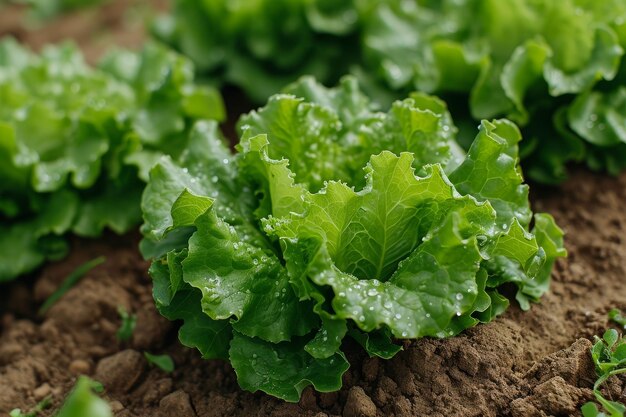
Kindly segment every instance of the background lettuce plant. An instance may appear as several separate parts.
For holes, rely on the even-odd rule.
[[[105,2],[108,0],[4,0],[0,2],[0,7],[4,1],[4,3],[24,4],[28,6],[35,17],[46,18],[53,17],[61,13],[73,11],[79,9],[97,5]]]
[[[122,234],[141,221],[140,198],[150,167],[163,154],[177,155],[184,149],[191,123],[198,118],[223,119],[224,111],[220,96],[215,90],[193,84],[194,70],[190,61],[160,46],[148,45],[139,53],[124,51],[111,52],[98,70],[88,67],[75,47],[67,45],[46,48],[39,56],[30,52],[11,39],[0,41],[0,210],[0,281],[7,280],[32,270],[45,260],[63,257],[67,250],[66,234],[70,232],[80,236],[96,237],[106,228]]]
[[[443,95],[463,129],[463,143],[469,146],[477,120],[506,116],[522,127],[525,139],[521,151],[528,176],[538,181],[555,183],[565,179],[567,161],[585,161],[590,167],[616,173],[626,167],[626,138],[623,114],[626,74],[623,56],[626,45],[626,4],[622,1],[552,0],[448,0],[440,1],[418,0],[310,0],[206,1],[176,0],[172,16],[156,26],[156,35],[191,57],[203,73],[241,87],[255,100],[262,102],[273,92],[303,74],[313,74],[323,83],[334,84],[347,70],[358,75],[371,96],[384,105],[415,90]]]
[[[244,390],[261,391],[294,402],[308,384],[320,391],[338,390],[348,363],[340,347],[347,336],[355,339],[371,355],[389,358],[401,349],[394,339],[452,336],[480,322],[488,322],[507,308],[509,301],[500,291],[505,283],[518,288],[515,297],[524,310],[547,290],[554,259],[565,254],[561,231],[548,214],[532,214],[518,163],[519,130],[508,120],[483,121],[467,154],[455,142],[456,129],[442,101],[420,93],[393,104],[388,112],[376,112],[353,78],[345,78],[337,88],[326,89],[308,77],[269,99],[266,106],[239,119],[241,140],[234,155],[226,146],[215,123],[199,122],[189,136],[189,151],[176,158],[164,157],[153,170],[142,201],[144,217],[142,250],[145,256],[154,259],[151,267],[156,305],[165,317],[184,320],[179,336],[182,344],[198,348],[204,357],[230,360]]]
[[[358,48],[344,48],[351,44],[359,44],[355,29],[361,24],[354,0],[290,0],[216,1],[176,0],[173,4],[172,15],[163,17],[155,26],[154,32],[158,38],[174,46],[192,59],[201,73],[211,75],[211,80],[221,80],[243,87],[251,98],[259,103],[264,103],[269,97],[300,76],[310,74],[327,83],[335,83],[358,58]],[[351,42],[337,42],[345,39]]]

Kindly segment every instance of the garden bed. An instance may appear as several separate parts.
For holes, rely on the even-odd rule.
[[[580,405],[591,398],[595,374],[589,353],[591,337],[607,328],[607,312],[611,307],[626,308],[624,232],[626,228],[626,174],[616,179],[579,170],[560,188],[535,189],[534,208],[551,212],[567,234],[568,261],[560,260],[555,269],[551,291],[526,314],[515,306],[491,324],[477,326],[448,341],[427,339],[405,344],[405,350],[389,362],[367,358],[357,349],[348,349],[352,367],[344,379],[344,387],[340,393],[318,394],[307,388],[299,404],[288,404],[263,394],[250,394],[239,390],[233,370],[223,362],[202,360],[196,351],[180,347],[174,327],[156,313],[153,304],[147,266],[136,249],[138,235],[108,236],[99,241],[76,240],[70,258],[48,266],[31,278],[4,288],[0,353],[0,412],[5,413],[16,406],[27,410],[49,394],[57,406],[82,372],[92,376],[106,385],[106,395],[119,416],[194,415],[203,416],[252,415],[359,415],[506,416],[577,415]],[[69,273],[82,263],[102,255],[107,261],[87,274],[85,278],[41,318],[29,307],[43,302]],[[121,323],[117,312],[119,305],[139,316],[131,343],[119,343],[114,335]],[[171,374],[149,367],[142,355],[143,351],[171,354],[177,369]],[[614,399],[626,400],[625,379],[610,386]]]
[[[176,335],[177,327],[156,313],[151,294],[152,287],[147,272],[148,265],[138,253],[139,233],[119,237],[109,234],[97,241],[75,239],[69,258],[49,265],[24,280],[0,286],[0,415],[4,415],[16,407],[27,411],[49,396],[53,403],[39,416],[52,416],[80,375],[87,374],[105,385],[103,397],[109,401],[116,416],[296,416],[344,415],[349,416],[553,416],[578,415],[581,404],[593,399],[591,388],[596,377],[589,351],[593,335],[601,334],[608,325],[607,312],[612,308],[626,309],[626,174],[616,179],[577,168],[566,183],[557,188],[533,187],[533,210],[552,213],[565,232],[569,259],[557,261],[550,292],[528,312],[522,312],[513,301],[511,309],[491,324],[476,326],[449,340],[425,339],[404,344],[404,350],[389,362],[367,357],[358,346],[346,346],[351,367],[344,377],[344,388],[338,393],[322,394],[306,389],[299,404],[290,404],[263,394],[242,392],[231,367],[226,362],[202,360],[198,352],[181,346]],[[125,10],[141,1],[117,0],[96,11],[81,12],[57,19],[35,30],[25,31],[20,23],[23,9],[12,8],[0,15],[0,35],[11,34],[35,48],[66,38],[74,38],[92,63],[113,43],[132,47],[142,44],[141,13],[127,14]],[[74,269],[85,262],[104,255],[106,261],[91,271],[42,317],[36,310]],[[120,343],[115,336],[121,323],[118,308],[137,315],[137,325],[130,341]],[[142,353],[170,354],[177,367],[171,375],[148,365]],[[615,400],[626,402],[626,379],[612,381],[605,392]],[[225,94],[231,108],[230,121],[248,108],[241,95]],[[232,123],[224,129],[232,137]],[[166,2],[154,1],[161,8]]]

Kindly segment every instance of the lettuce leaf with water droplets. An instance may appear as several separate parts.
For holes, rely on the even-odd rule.
[[[445,0],[436,2],[393,0],[297,0],[266,0],[225,5],[185,0],[176,0],[171,14],[154,27],[158,37],[192,58],[203,75],[242,88],[255,102],[262,103],[280,88],[304,74],[312,74],[325,85],[335,84],[345,72],[357,75],[370,95],[383,107],[415,90],[443,96],[450,104],[458,124],[463,126],[464,145],[470,145],[474,125],[482,119],[505,117],[516,122],[524,133],[521,155],[527,176],[536,181],[554,184],[566,179],[568,162],[585,162],[590,168],[615,173],[624,169],[626,151],[622,143],[614,143],[613,125],[600,132],[603,121],[590,131],[581,132],[581,125],[596,125],[574,116],[583,104],[587,110],[600,106],[598,95],[606,103],[614,101],[626,79],[624,52],[626,48],[626,3],[620,0],[595,1],[585,0],[509,0]],[[295,95],[316,94],[308,85]],[[603,118],[603,109],[597,109],[597,121]]]
[[[64,237],[69,233],[87,237],[99,237],[106,228],[121,235],[141,222],[140,200],[149,170],[160,157],[166,154],[176,158],[187,148],[191,127],[197,119],[224,119],[224,110],[219,93],[213,89],[194,84],[194,68],[189,60],[155,44],[147,44],[141,52],[113,51],[105,58],[99,68],[92,68],[85,64],[77,48],[69,44],[47,47],[39,54],[34,54],[9,38],[0,42],[0,178],[3,185],[0,196],[0,281],[8,280],[33,270],[46,260],[61,259],[69,249]]]
[[[389,359],[401,349],[397,339],[452,336],[475,324],[492,320],[507,308],[509,300],[499,292],[504,284],[518,287],[517,299],[525,309],[546,291],[555,257],[564,256],[562,233],[550,216],[538,214],[533,218],[519,165],[518,146],[520,131],[507,120],[483,121],[468,154],[464,153],[455,141],[456,128],[443,102],[422,93],[394,103],[387,112],[377,111],[353,78],[345,78],[338,87],[329,89],[306,77],[270,99],[265,107],[243,116],[238,123],[241,139],[232,155],[217,130],[198,123],[188,142],[196,151],[178,160],[165,156],[152,171],[143,199],[143,254],[153,260],[154,296],[160,311],[169,319],[183,319],[180,342],[198,349],[206,357],[228,359],[233,366],[241,386],[250,391],[260,390],[288,401],[297,401],[303,388],[309,385],[320,391],[338,390],[348,365],[341,346],[346,337],[354,338],[369,354]]]

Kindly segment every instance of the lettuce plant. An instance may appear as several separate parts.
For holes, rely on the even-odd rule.
[[[545,182],[558,182],[565,177],[564,163],[571,160],[586,161],[590,167],[616,173],[626,167],[626,137],[621,127],[626,120],[618,114],[624,100],[622,87],[626,74],[623,56],[626,45],[626,4],[620,0],[611,1],[566,0],[557,2],[546,0],[516,0],[508,2],[493,0],[466,0],[437,2],[381,2],[374,13],[368,16],[363,40],[364,58],[372,72],[381,74],[386,84],[395,89],[416,88],[428,92],[461,94],[474,119],[489,118],[504,115],[524,127],[525,140],[522,151],[528,158],[525,171],[534,179]]]
[[[421,93],[394,103],[388,112],[376,112],[353,78],[345,78],[337,88],[326,89],[308,77],[270,98],[266,106],[242,117],[238,124],[241,136],[235,155],[227,148],[214,123],[198,122],[189,138],[189,151],[177,158],[164,157],[152,171],[142,202],[144,217],[142,250],[145,256],[154,259],[150,271],[154,281],[154,298],[162,315],[184,321],[179,334],[182,344],[197,348],[204,357],[230,360],[244,390],[261,391],[294,402],[308,384],[320,391],[338,390],[348,363],[340,347],[347,336],[359,342],[369,354],[389,359],[401,349],[395,340],[452,336],[480,322],[488,322],[505,310],[509,302],[500,289],[506,284],[516,288],[515,298],[525,310],[547,290],[554,259],[565,254],[561,231],[548,214],[532,214],[518,163],[519,129],[507,120],[483,121],[467,155],[455,142],[456,128],[443,102]]]
[[[173,4],[172,13],[158,21],[154,28],[155,35],[191,58],[201,73],[210,75],[211,80],[219,80],[243,87],[251,98],[259,103],[265,102],[269,96],[279,91],[286,85],[302,75],[313,75],[323,82],[334,83],[348,71],[350,65],[358,59],[358,48],[351,48],[349,43],[341,42],[344,38],[350,40],[352,44],[358,44],[355,31],[360,21],[354,0],[295,0],[213,1],[177,0]]]
[[[121,234],[141,222],[140,198],[150,167],[163,154],[177,155],[184,148],[192,122],[200,118],[223,118],[224,112],[220,96],[215,90],[193,84],[193,66],[190,61],[156,45],[149,45],[140,53],[117,51],[105,58],[100,69],[92,69],[84,63],[81,54],[71,45],[48,47],[39,55],[33,54],[10,39],[0,42],[0,202],[0,282],[33,270],[45,260],[63,257],[67,250],[66,233],[95,238],[106,228]]]
[[[601,406],[600,410],[596,403],[590,402],[587,403],[580,409],[584,417],[624,417],[626,410],[626,405],[620,402],[605,398],[601,390],[602,386],[611,378],[626,373],[626,339],[614,329],[609,329],[604,334],[602,338],[594,336],[595,342],[591,350],[591,356],[595,366],[598,378],[594,384],[593,391],[596,400]]]
[[[315,74],[323,83],[334,83],[346,70],[357,74],[380,103],[387,103],[414,90],[445,95],[463,126],[475,126],[477,120],[506,116],[523,128],[522,154],[527,174],[538,182],[555,183],[565,179],[567,161],[585,161],[590,167],[616,173],[626,167],[626,139],[624,119],[626,67],[622,58],[626,44],[626,4],[622,1],[552,0],[448,0],[440,1],[418,0],[320,0],[228,2],[177,0],[172,16],[156,26],[157,35],[191,57],[205,74],[242,87],[254,99],[261,101],[281,86],[303,74]]]

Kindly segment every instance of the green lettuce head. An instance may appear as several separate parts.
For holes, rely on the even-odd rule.
[[[517,288],[516,299],[525,310],[547,290],[554,259],[564,255],[562,233],[548,214],[532,214],[518,164],[517,144],[521,137],[515,125],[505,120],[483,121],[474,143],[466,155],[455,142],[456,129],[442,101],[419,93],[394,103],[388,112],[376,112],[353,78],[345,78],[337,88],[326,89],[307,77],[271,98],[266,106],[239,119],[241,140],[234,155],[227,149],[214,123],[197,123],[189,140],[189,151],[176,160],[166,157],[152,170],[150,181],[143,197],[144,227],[143,255],[153,259],[154,298],[161,313],[171,319],[182,319],[181,343],[198,348],[205,358],[221,358],[231,361],[243,389],[266,392],[289,401],[297,401],[306,385],[321,391],[337,391],[348,365],[341,348],[345,337],[352,337],[371,354],[388,359],[401,349],[395,340],[452,336],[480,322],[488,322],[505,310],[509,302],[500,292],[501,285],[513,283]]]
[[[566,176],[566,163],[574,161],[586,162],[591,168],[617,173],[626,168],[626,138],[624,113],[613,107],[621,105],[626,74],[623,55],[626,48],[626,3],[622,0],[295,0],[216,1],[175,0],[172,13],[157,25],[155,31],[160,38],[193,59],[204,76],[242,88],[255,102],[264,102],[270,94],[304,74],[313,74],[324,84],[333,84],[345,73],[357,74],[365,90],[379,103],[389,103],[413,90],[445,96],[460,127],[462,143],[469,146],[477,120],[506,117],[518,124],[524,131],[521,154],[526,174],[535,181],[559,184]]]
[[[139,53],[124,51],[111,52],[97,70],[86,65],[80,52],[72,45],[49,46],[40,54],[34,54],[11,39],[0,41],[0,217],[0,282],[31,271],[48,259],[59,259],[68,252],[66,235],[70,233],[87,237],[98,237],[106,228],[122,234],[141,222],[140,199],[150,168],[164,154],[176,155],[184,147],[193,121],[203,118],[221,119],[225,115],[221,98],[217,91],[193,84],[194,70],[190,61],[160,46],[149,44]]]

